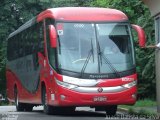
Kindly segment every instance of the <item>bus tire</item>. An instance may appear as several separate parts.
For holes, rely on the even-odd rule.
[[[111,106],[107,106],[105,109],[106,113],[107,116],[111,117],[116,115],[117,109],[117,105],[109,105]]]
[[[24,107],[22,102],[21,104],[19,101],[18,95],[18,91],[17,88],[15,88],[14,92],[15,98],[15,103],[17,112],[18,111],[24,111]]]
[[[44,108],[43,109],[44,113],[48,114],[48,115],[52,114],[52,108],[53,110],[52,106],[48,105],[47,103],[47,99],[46,88],[44,86],[42,89],[42,103]]]

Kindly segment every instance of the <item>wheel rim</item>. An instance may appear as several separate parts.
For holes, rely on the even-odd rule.
[[[18,93],[17,95],[17,90],[15,90],[15,98],[16,108],[17,108],[19,104]]]
[[[19,104],[18,94],[16,97],[16,106],[20,105]]]

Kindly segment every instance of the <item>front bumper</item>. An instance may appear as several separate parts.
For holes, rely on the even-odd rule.
[[[92,93],[94,92],[89,93],[79,92],[67,89],[60,86],[58,86],[57,89],[56,93],[54,95],[54,100],[52,99],[49,100],[49,104],[55,106],[97,106],[112,105],[129,104],[134,104],[136,101],[136,94],[137,90],[136,86],[132,87],[133,88],[122,90],[124,91],[116,92],[102,92]],[[105,97],[106,99],[106,101],[94,101],[95,96],[96,97]],[[93,87],[92,89],[94,89]]]

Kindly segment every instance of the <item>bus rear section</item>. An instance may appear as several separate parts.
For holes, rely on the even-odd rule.
[[[18,86],[23,90],[18,90],[20,94],[24,94],[15,102],[18,103],[37,105],[42,104],[44,107],[44,112],[48,114],[60,112],[70,112],[75,110],[75,107],[82,106],[86,106],[93,107],[97,110],[105,111],[109,115],[115,115],[117,110],[117,105],[126,104],[133,104],[136,102],[137,86],[137,79],[135,57],[133,39],[131,31],[132,27],[138,32],[139,44],[143,48],[145,44],[145,38],[144,31],[139,26],[130,24],[126,15],[118,10],[98,8],[82,8],[70,7],[68,8],[61,8],[49,9],[39,14],[36,18],[37,24],[41,23],[44,41],[42,42],[44,47],[42,51],[37,51],[36,53],[38,62],[35,62],[37,66],[37,73],[34,74],[39,76],[37,83],[37,89],[34,91],[29,91],[22,85],[24,81],[18,80]],[[15,99],[12,93],[8,92],[10,100]],[[14,88],[12,84],[10,84],[11,88],[6,88],[9,89]],[[32,82],[29,86],[34,88]],[[16,76],[21,76],[18,72]],[[11,70],[14,71],[14,66]],[[27,76],[24,72],[23,74]]]

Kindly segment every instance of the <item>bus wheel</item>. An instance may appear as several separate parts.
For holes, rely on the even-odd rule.
[[[42,92],[42,103],[44,108],[43,112],[44,110],[44,113],[48,114],[52,114],[52,106],[49,106],[47,103],[47,96],[46,89],[47,88],[43,87]]]
[[[21,104],[19,101],[18,94],[18,90],[16,88],[14,92],[15,98],[16,110],[19,111],[24,111],[24,107],[22,102]]]
[[[105,109],[107,116],[110,116],[111,117],[116,115],[117,109],[117,105],[110,105],[112,106],[107,106]]]

